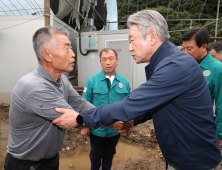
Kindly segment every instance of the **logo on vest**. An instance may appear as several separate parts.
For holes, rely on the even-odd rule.
[[[211,74],[210,70],[207,70],[203,72],[204,76],[206,77],[210,75]]]
[[[124,84],[120,83],[118,84],[119,88],[122,88],[124,86],[122,85]]]

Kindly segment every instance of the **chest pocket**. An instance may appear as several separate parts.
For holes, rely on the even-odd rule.
[[[107,88],[103,88],[99,87],[94,89],[93,90],[93,105],[97,106],[95,107],[101,106],[107,104],[108,104],[108,90]]]
[[[127,96],[128,95],[128,91],[127,91],[126,87],[123,86],[121,89],[117,84],[115,87],[115,90],[117,94],[116,96],[117,100],[115,101],[121,100]]]

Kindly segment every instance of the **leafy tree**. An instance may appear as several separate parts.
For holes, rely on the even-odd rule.
[[[140,10],[145,9],[151,9],[160,12],[167,21],[169,27],[170,35],[171,36],[170,40],[177,45],[181,45],[182,42],[180,38],[185,31],[191,28],[201,27],[209,24],[211,25],[204,27],[208,30],[211,37],[215,37],[215,24],[211,19],[216,19],[217,11],[218,0],[205,1],[206,0],[117,0],[118,10],[118,15],[119,21],[125,21],[119,23],[119,29],[127,29],[126,23],[128,16]],[[222,38],[222,21],[218,21],[217,36]],[[192,19],[199,19],[207,19],[209,20],[191,20]],[[222,16],[222,10],[219,15],[220,19]]]

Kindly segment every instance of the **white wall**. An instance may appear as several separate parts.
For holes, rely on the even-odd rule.
[[[32,44],[32,37],[35,31],[40,28],[44,26],[44,18],[39,16],[1,16],[0,19],[0,104],[9,104],[11,100],[11,94],[14,87],[16,83],[21,77],[30,72],[37,67],[38,63],[37,59],[34,52]],[[70,38],[72,42],[76,47],[76,32],[70,27],[54,16],[52,16],[50,21],[51,25],[54,25],[64,27],[70,32]]]

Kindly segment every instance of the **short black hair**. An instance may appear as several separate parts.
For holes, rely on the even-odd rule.
[[[187,32],[183,34],[181,38],[183,42],[184,41],[188,41],[192,39],[194,39],[199,48],[204,44],[208,44],[209,42],[209,35],[208,31],[204,28],[194,28],[187,31]]]
[[[207,51],[211,51],[213,49],[217,52],[215,53],[219,53],[222,52],[222,42],[218,41],[219,42],[214,42],[208,45],[210,46],[207,47]]]
[[[100,54],[100,58],[101,60],[101,56],[102,52],[106,52],[110,51],[110,50],[114,52],[116,56],[116,60],[118,57],[117,52],[113,49],[109,48],[105,48],[101,50]]]

